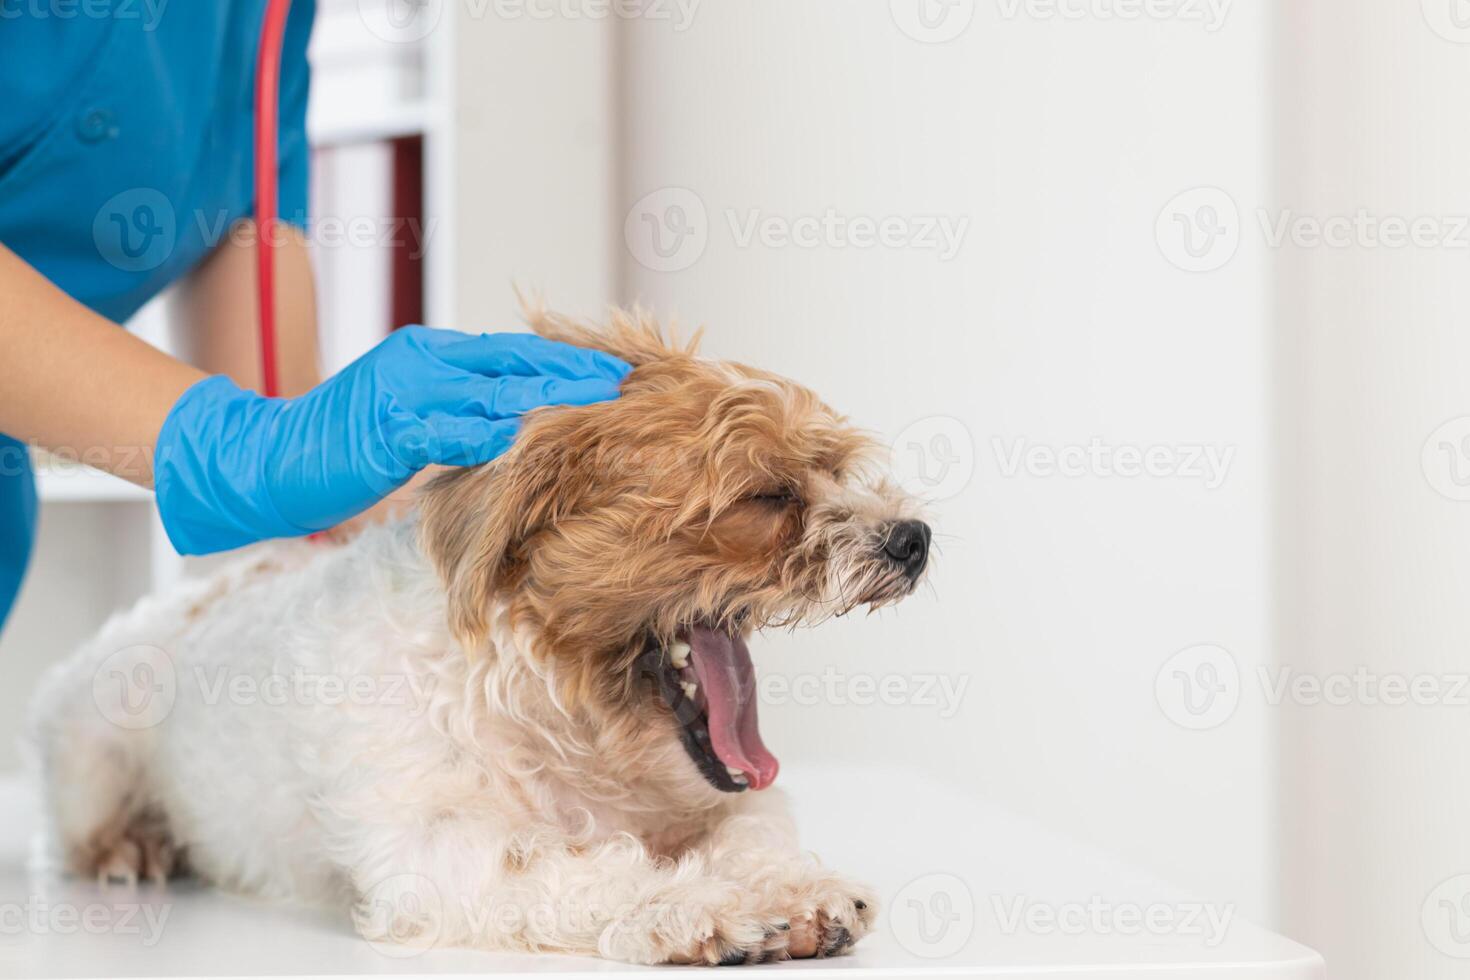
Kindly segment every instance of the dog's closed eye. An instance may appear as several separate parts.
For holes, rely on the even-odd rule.
[[[768,559],[781,536],[793,533],[801,526],[798,518],[804,502],[795,489],[774,487],[740,498],[736,506],[725,509],[715,517],[708,527],[709,539],[727,553],[748,552],[751,559],[762,561]]]
[[[804,502],[801,497],[793,488],[778,488],[753,494],[747,497],[746,501],[776,508],[783,508],[796,505],[800,505]]]

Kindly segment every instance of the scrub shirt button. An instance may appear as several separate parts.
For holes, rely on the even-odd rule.
[[[84,142],[95,143],[115,137],[117,133],[116,117],[112,111],[98,107],[92,107],[83,111],[77,121],[77,133]]]

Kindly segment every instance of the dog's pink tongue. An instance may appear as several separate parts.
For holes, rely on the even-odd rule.
[[[710,738],[716,754],[722,762],[745,773],[750,787],[757,790],[767,787],[775,780],[779,767],[778,761],[764,746],[759,732],[754,671],[748,649],[743,639],[703,627],[693,627],[689,636],[693,666],[707,703]]]

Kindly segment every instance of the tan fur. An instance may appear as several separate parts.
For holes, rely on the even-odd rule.
[[[874,557],[866,589],[848,596],[833,592],[829,561],[848,538],[872,538],[874,510],[889,518],[907,515],[906,501],[884,484],[872,484],[865,495],[843,490],[875,449],[872,442],[807,389],[775,375],[738,364],[699,358],[695,345],[672,342],[646,314],[616,311],[602,330],[533,309],[529,321],[542,335],[608,351],[635,365],[616,402],[577,408],[558,407],[530,413],[512,449],[492,465],[441,475],[423,493],[423,544],[447,583],[451,625],[469,650],[483,646],[489,611],[497,598],[507,598],[510,621],[539,635],[546,655],[566,658],[562,695],[581,705],[626,699],[631,664],[650,636],[665,642],[690,622],[712,619],[745,630],[839,613],[860,603],[881,604],[907,595],[909,587]],[[755,499],[758,494],[793,493],[790,505]]]

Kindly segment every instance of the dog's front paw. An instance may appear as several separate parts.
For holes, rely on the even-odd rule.
[[[817,958],[842,955],[871,930],[877,911],[876,899],[869,889],[832,873],[818,870],[805,872],[779,885],[776,894],[776,906],[784,912],[784,919],[791,926],[787,932],[785,954],[792,958]]]
[[[794,927],[783,918],[762,914],[742,889],[725,882],[703,882],[689,884],[618,916],[603,932],[598,945],[601,956],[636,963],[660,964],[729,965],[752,964],[786,958],[787,940]]]

